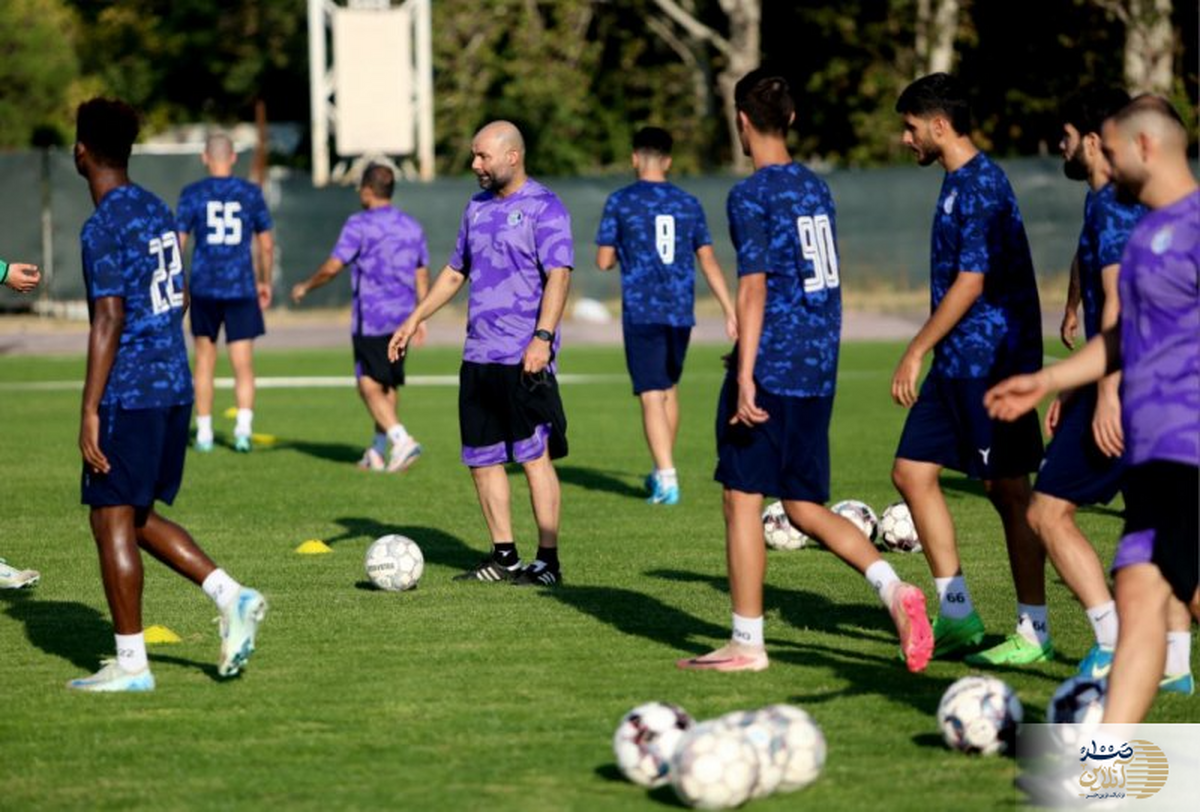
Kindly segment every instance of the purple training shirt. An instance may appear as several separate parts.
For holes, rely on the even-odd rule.
[[[470,285],[469,308],[463,360],[476,363],[518,364],[534,334],[548,272],[557,268],[574,268],[574,253],[570,216],[560,199],[544,185],[530,178],[515,192],[501,199],[489,190],[473,196],[464,212],[454,251],[447,265],[467,275]],[[553,348],[557,353],[560,336],[556,333]]]
[[[358,212],[347,219],[332,253],[333,257],[352,268],[352,331],[354,335],[371,336],[390,335],[413,311],[417,301],[415,279],[416,269],[428,266],[428,254],[425,236],[420,224],[411,216],[389,205]]]

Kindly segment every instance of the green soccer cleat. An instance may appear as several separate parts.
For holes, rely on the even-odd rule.
[[[147,692],[155,690],[155,680],[148,667],[134,673],[125,671],[115,659],[103,661],[102,668],[94,675],[71,680],[66,686],[71,689],[92,692]]]
[[[1023,665],[1052,660],[1054,656],[1053,642],[1048,639],[1045,644],[1040,645],[1031,642],[1017,632],[1008,636],[1005,641],[989,649],[968,655],[964,659],[967,664],[979,666],[1000,666]]]
[[[973,611],[962,618],[951,618],[939,615],[932,624],[934,639],[934,658],[940,658],[966,648],[979,646],[986,630],[982,621],[977,612]]]

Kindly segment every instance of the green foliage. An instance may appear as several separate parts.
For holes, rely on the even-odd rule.
[[[75,49],[78,27],[74,15],[61,0],[5,0],[0,5],[0,146],[28,146],[40,132],[39,141],[67,141],[71,121],[70,90],[80,71]]]

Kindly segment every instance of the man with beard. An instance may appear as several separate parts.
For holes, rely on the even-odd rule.
[[[497,120],[480,129],[472,143],[472,167],[483,191],[472,198],[464,211],[454,252],[429,292],[391,337],[388,355],[393,361],[402,356],[421,323],[452,299],[465,282],[470,282],[467,334],[460,374],[459,407],[463,462],[470,468],[492,543],[490,556],[455,579],[509,583],[520,586],[558,586],[562,579],[557,550],[560,507],[560,486],[551,460],[567,455],[566,422],[555,376],[555,357],[561,341],[557,331],[567,296],[574,259],[570,215],[555,193],[526,174],[524,141],[515,124]],[[536,560],[522,568],[512,529],[507,463],[521,463],[528,482],[539,539]]]
[[[931,252],[931,316],[910,343],[892,378],[892,398],[910,411],[897,449],[892,478],[911,511],[936,585],[940,606],[934,625],[935,658],[980,644],[985,628],[972,602],[960,565],[954,524],[940,485],[940,472],[947,467],[981,481],[1003,525],[1018,602],[1016,632],[997,646],[966,659],[974,664],[1018,665],[1050,659],[1054,653],[1046,624],[1044,553],[1026,518],[1030,497],[1029,473],[1036,471],[1043,451],[1036,414],[1013,425],[991,420],[982,405],[987,386],[1015,373],[1036,371],[1042,364],[1040,309],[1029,245],[1015,196],[1004,172],[973,144],[968,99],[957,80],[941,72],[916,80],[902,92],[895,109],[903,116],[905,145],[913,150],[920,165],[940,164],[946,172],[934,217]],[[933,364],[918,393],[917,384],[924,355],[933,350]]]

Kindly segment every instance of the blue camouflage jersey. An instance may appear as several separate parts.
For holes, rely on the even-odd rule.
[[[124,299],[125,321],[115,360],[100,404],[117,405],[127,409],[158,408],[191,403],[194,396],[182,326],[184,309],[183,266],[171,210],[163,201],[135,184],[126,184],[107,193],[82,228],[81,237],[83,269],[90,313],[96,299],[115,296]]]
[[[703,209],[695,197],[671,183],[640,180],[613,193],[606,202],[596,238],[597,245],[616,248],[621,273],[623,320],[635,324],[662,324],[683,327],[694,326],[695,252],[712,241]]]
[[[259,187],[243,179],[231,177],[211,177],[186,186],[181,195],[178,210],[178,232],[194,235],[194,249],[190,282],[190,290],[193,295],[217,299],[251,298],[257,295],[251,250],[254,235],[272,229],[272,221]]]
[[[960,272],[985,274],[983,292],[968,311],[935,348],[932,372],[948,379],[996,379],[1041,368],[1042,348],[1040,305],[1030,250],[1017,200],[1005,173],[981,151],[963,166],[945,175],[933,222],[931,254],[931,311],[937,308]]]
[[[1083,226],[1079,239],[1077,253],[1080,289],[1083,307],[1085,335],[1090,339],[1101,331],[1101,319],[1105,298],[1101,271],[1106,267],[1119,264],[1126,244],[1134,227],[1147,210],[1143,205],[1123,203],[1118,199],[1114,185],[1110,183],[1096,191],[1089,190],[1085,201]]]
[[[840,281],[834,203],[827,184],[806,167],[794,164],[765,166],[732,188],[726,204],[731,236],[737,255],[739,277],[759,273],[766,273],[767,292],[762,333],[755,364],[754,377],[759,386],[774,394],[797,397],[826,397],[834,395],[841,327]]]

